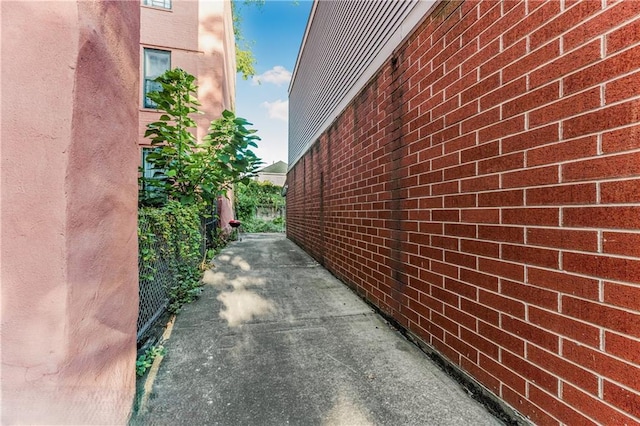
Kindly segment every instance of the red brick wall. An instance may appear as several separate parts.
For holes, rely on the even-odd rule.
[[[288,174],[287,234],[350,286],[523,414],[540,424],[635,424],[640,422],[640,95],[640,1],[488,1],[444,2],[409,38]]]

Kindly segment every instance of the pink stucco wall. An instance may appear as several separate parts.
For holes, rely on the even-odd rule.
[[[197,135],[199,140],[206,135],[210,122],[219,117],[224,109],[233,109],[235,101],[235,48],[229,0],[215,1],[173,0],[171,10],[145,6],[141,6],[140,51],[141,59],[144,47],[171,51],[171,68],[179,67],[196,76],[199,87],[198,98],[201,103],[200,110],[205,113],[195,118],[198,124]],[[157,120],[159,114],[156,110],[143,108],[143,89],[140,88],[139,100],[140,104],[139,139],[142,146],[149,144],[149,140],[143,137],[148,123]],[[139,78],[143,79],[143,70],[141,66]]]
[[[219,197],[218,205],[219,215],[219,221],[223,234],[229,235],[233,229],[229,226],[229,221],[236,219],[234,214],[233,203],[234,194],[232,190],[227,192],[226,196]]]
[[[2,334],[2,424],[122,424],[127,422],[135,389],[137,295],[137,239],[136,226],[138,149],[137,142],[139,48],[139,3],[127,1],[99,2],[80,1],[44,2],[1,2],[2,42],[1,250]]]
[[[235,110],[235,79],[236,75],[235,48],[231,15],[231,5],[229,1],[200,1],[198,19],[199,23],[198,44],[198,50],[203,53],[198,56],[198,62],[197,75],[199,87],[198,96],[205,114],[198,118],[198,136],[202,137],[207,134],[210,122],[220,116],[224,109]],[[230,191],[226,197],[221,197],[219,206],[220,224],[224,233],[232,232],[228,222],[234,218],[233,195]]]

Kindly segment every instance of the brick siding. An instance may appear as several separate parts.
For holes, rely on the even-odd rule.
[[[444,1],[411,35],[288,174],[287,235],[350,286],[522,414],[539,424],[638,424],[640,420],[640,124],[640,1]]]

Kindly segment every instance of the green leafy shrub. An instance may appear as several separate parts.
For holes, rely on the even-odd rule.
[[[259,182],[251,179],[250,181],[237,184],[235,189],[236,205],[236,209],[239,220],[244,221],[248,220],[255,216],[258,208],[263,207],[270,208],[274,210],[283,210],[285,206],[285,198],[281,195],[282,191],[282,187],[269,182]]]
[[[159,208],[143,208],[139,210],[139,244],[140,280],[150,281],[156,279],[157,269],[157,261],[161,259],[166,263],[173,284],[169,290],[169,311],[173,313],[177,312],[183,304],[188,303],[196,299],[200,293],[202,284],[200,280],[200,267],[202,244],[202,235],[200,229],[200,210],[198,206],[184,206],[176,201],[169,201],[165,207]]]
[[[194,116],[202,113],[199,109],[200,104],[196,97],[198,87],[194,76],[181,69],[177,68],[168,71],[154,80],[161,85],[162,91],[149,93],[148,97],[154,102],[161,113],[158,120],[147,125],[145,136],[150,138],[151,144],[155,149],[146,156],[146,160],[156,171],[152,178],[141,176],[140,181],[141,192],[140,203],[145,206],[156,205],[163,200],[175,200],[184,205],[203,204],[210,206],[236,182],[247,181],[254,175],[261,161],[250,148],[258,147],[256,143],[260,138],[255,134],[256,130],[247,128],[251,123],[227,110],[223,111],[221,117],[211,122],[208,134],[199,142],[193,132],[196,127]]]
[[[235,196],[236,210],[238,218],[242,223],[242,227],[245,232],[255,233],[266,232],[284,232],[284,219],[282,215],[285,209],[286,201],[282,194],[282,187],[269,182],[260,182],[252,180],[247,183],[240,183],[236,185]],[[258,217],[257,213],[260,208],[280,215],[270,220],[265,218]]]
[[[244,232],[251,233],[267,233],[284,232],[284,219],[280,217],[276,218],[272,220],[267,220],[255,217],[241,223]]]

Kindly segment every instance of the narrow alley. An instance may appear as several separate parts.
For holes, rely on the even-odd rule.
[[[141,396],[141,406],[131,423],[138,425],[479,425],[502,424],[479,403],[473,400],[457,382],[442,371],[423,353],[388,324],[349,289],[282,234],[252,234],[243,236],[242,241],[231,243],[214,261],[215,267],[204,274],[205,287],[201,299],[185,307],[178,316],[165,346],[167,350],[149,392]]]

